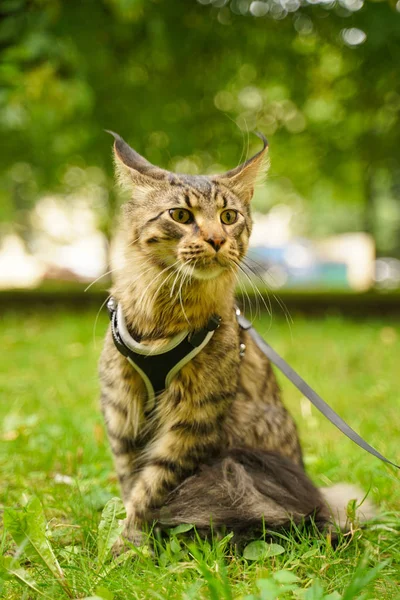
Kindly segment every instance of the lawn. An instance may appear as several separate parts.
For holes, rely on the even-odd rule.
[[[358,448],[318,414],[290,383],[280,378],[286,402],[299,424],[309,474],[319,486],[347,480],[361,485],[380,508],[381,516],[364,530],[356,526],[352,536],[344,536],[335,551],[327,539],[288,534],[275,540],[272,546],[261,542],[243,551],[229,545],[229,531],[225,538],[206,541],[196,539],[196,535],[173,532],[169,539],[161,540],[155,531],[155,557],[146,549],[131,551],[115,562],[108,551],[114,534],[118,532],[119,503],[113,499],[119,492],[98,406],[97,361],[107,323],[104,310],[97,319],[95,311],[76,312],[55,308],[35,312],[3,312],[1,336],[0,410],[1,464],[0,500],[6,526],[2,536],[2,561],[0,571],[0,596],[7,599],[66,598],[94,597],[118,600],[134,598],[183,599],[270,599],[303,598],[307,600],[364,598],[389,599],[400,598],[400,490],[398,473]],[[400,321],[387,318],[349,320],[333,314],[319,319],[297,315],[291,328],[281,315],[256,321],[258,328],[268,341],[358,432],[390,459],[400,461],[399,443]],[[10,531],[20,543],[14,560],[16,546]],[[23,532],[29,532],[29,541],[23,541]]]

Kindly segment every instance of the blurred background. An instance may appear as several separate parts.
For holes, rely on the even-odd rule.
[[[259,286],[277,290],[285,297],[307,295],[307,304],[322,296],[334,305],[354,295],[378,306],[398,306],[400,279],[400,1],[323,0],[1,0],[0,5],[0,287],[0,296],[17,298],[20,290],[31,290],[35,295],[60,294],[83,298],[86,286],[109,271],[109,240],[121,195],[113,183],[111,138],[103,129],[116,130],[137,150],[159,166],[183,173],[213,173],[231,168],[259,149],[261,142],[251,133],[260,129],[269,139],[271,166],[267,182],[257,190],[254,200],[255,225],[250,256]],[[106,274],[89,292],[103,294],[110,282]]]
[[[384,455],[399,464],[400,261],[400,0],[0,0],[0,530],[3,509],[11,506],[14,515],[33,493],[42,501],[48,523],[49,538],[76,598],[104,593],[109,598],[209,598],[204,576],[200,577],[197,557],[205,556],[204,567],[228,595],[227,576],[235,587],[232,598],[252,592],[262,564],[243,570],[232,552],[223,563],[221,544],[208,551],[200,544],[195,564],[179,551],[167,577],[158,570],[146,589],[146,563],[140,560],[136,577],[132,561],[103,567],[95,559],[98,513],[119,492],[98,402],[96,366],[108,320],[104,306],[110,284],[110,244],[122,195],[114,184],[112,138],[104,129],[114,130],[151,162],[179,173],[217,173],[234,167],[262,148],[253,131],[262,131],[269,140],[271,167],[265,184],[257,188],[253,202],[255,222],[248,262],[237,292],[249,320],[265,307],[255,325],[260,333],[349,424]],[[333,428],[292,384],[278,373],[285,403],[299,426],[307,470],[318,486],[340,481],[357,482],[380,507],[379,522],[357,533],[351,546],[344,540],[335,556],[318,541],[304,554],[305,546],[288,545],[279,564],[297,573],[311,595],[311,579],[317,576],[315,598],[336,591],[352,597],[352,582],[378,580],[370,598],[399,598],[399,485],[395,476]],[[38,561],[20,556],[25,570],[11,568],[34,587],[25,592],[1,569],[0,598],[39,598],[59,598],[62,592]],[[156,565],[169,567],[172,553],[167,545]],[[2,533],[2,548],[11,562],[10,535]],[[209,587],[211,596],[221,588]]]

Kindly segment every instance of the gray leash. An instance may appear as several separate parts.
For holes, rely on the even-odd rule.
[[[282,372],[313,405],[335,426],[350,439],[363,449],[384,462],[400,469],[400,466],[389,460],[370,445],[347,424],[299,375],[293,368],[289,366],[261,336],[252,326],[250,322],[237,311],[237,319],[241,328],[248,331],[258,346],[274,365],[279,368]]]

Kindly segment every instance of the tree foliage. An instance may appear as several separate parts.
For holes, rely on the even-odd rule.
[[[88,0],[3,0],[0,6],[1,65],[0,70],[1,196],[0,213],[4,220],[20,219],[44,191],[70,190],[89,180],[102,187],[100,212],[107,221],[114,200],[111,172],[111,140],[102,129],[116,130],[151,161],[172,169],[195,172],[234,166],[258,141],[247,132],[260,129],[270,138],[272,166],[268,195],[260,193],[257,205],[261,210],[280,200],[312,207],[303,226],[317,232],[339,231],[347,228],[373,230],[382,205],[391,213],[392,238],[384,236],[381,244],[395,246],[396,221],[400,216],[395,200],[399,196],[400,154],[397,147],[400,136],[400,4],[355,0],[309,3],[299,0]]]

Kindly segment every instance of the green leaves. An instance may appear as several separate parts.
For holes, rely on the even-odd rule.
[[[72,593],[62,571],[47,535],[46,528],[46,523],[42,507],[38,498],[34,496],[21,510],[7,509],[4,514],[4,523],[5,527],[9,532],[19,547],[20,552],[23,552],[32,562],[39,561],[50,572],[64,591],[69,597],[73,597]]]
[[[125,518],[126,514],[121,498],[114,497],[108,501],[103,510],[98,528],[97,546],[98,550],[98,569],[100,569],[109,555],[113,545],[121,534],[123,529],[123,525],[120,520]]]
[[[315,579],[311,586],[306,590],[302,596],[304,600],[340,600],[341,596],[336,592],[326,595],[323,587],[321,583],[318,579]]]
[[[84,598],[83,600],[114,600],[114,594],[107,589],[101,586],[96,589],[96,595]]]
[[[194,527],[193,525],[189,524],[181,524],[169,530],[169,533],[172,535],[176,535],[181,533],[185,533],[192,530]]]
[[[262,559],[280,555],[285,551],[283,547],[278,544],[269,544],[265,542],[260,540],[249,543],[245,548],[243,553],[243,557],[248,560],[252,561],[256,561]]]
[[[47,570],[69,598],[75,597],[59,563],[47,534],[47,526],[41,503],[37,497],[32,497],[22,509],[6,509],[4,516],[5,529],[9,532],[18,546],[18,551],[25,556],[35,565],[39,562]],[[111,548],[122,531],[123,526],[119,520],[125,518],[125,511],[122,501],[118,498],[112,498],[103,509],[98,529],[97,542],[97,574],[99,573],[110,554]],[[42,596],[51,600],[51,596],[42,591],[29,573],[21,567],[17,561],[10,557],[2,557],[0,561],[0,579],[7,580],[14,577],[21,583]],[[106,588],[101,587],[96,589],[97,598],[112,600],[113,596]]]
[[[247,600],[273,600],[285,597],[287,597],[282,595],[288,593],[295,591],[297,593],[301,589],[299,584],[300,580],[295,574],[290,571],[282,569],[284,570],[279,570],[272,574],[272,577],[260,579],[257,582],[257,586],[259,590],[259,596],[252,595],[245,598]],[[289,597],[293,597],[291,594]]]
[[[46,593],[39,589],[38,585],[32,577],[25,569],[21,568],[17,560],[5,555],[4,557],[0,557],[0,580],[7,580],[13,577],[17,579],[18,581],[45,598],[53,600],[51,596],[47,595]]]

